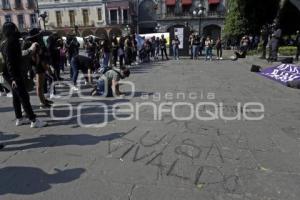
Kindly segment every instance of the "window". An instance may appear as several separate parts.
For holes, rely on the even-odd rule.
[[[182,12],[184,16],[185,16],[189,15],[191,10],[191,6],[189,5],[184,5],[186,6],[182,6]]]
[[[28,5],[26,6],[29,8],[35,8],[35,4],[34,0],[27,0]]]
[[[123,11],[123,22],[126,24],[130,23],[128,21],[128,10],[126,9],[124,10]]]
[[[212,12],[216,12],[218,10],[218,6],[220,5],[217,4],[210,4],[209,7],[209,11]]]
[[[83,17],[83,22],[84,26],[88,26],[89,22],[89,18],[88,11],[87,9],[83,9],[82,11]]]
[[[102,21],[102,8],[98,8],[97,10],[98,14],[98,21]]]
[[[62,22],[61,11],[56,11],[56,16],[57,26],[60,27],[62,26]]]
[[[15,0],[15,8],[18,9],[22,8],[22,4],[21,0]]]
[[[9,0],[2,0],[2,8],[5,9],[10,9],[10,5]]]
[[[37,26],[37,19],[35,14],[30,14],[30,18],[31,26],[32,28]]]
[[[167,16],[174,16],[175,12],[175,6],[167,6],[167,14],[166,12]]]
[[[70,22],[70,26],[73,27],[75,26],[75,11],[74,10],[70,10],[69,13]]]
[[[17,15],[18,25],[19,30],[22,31],[23,31],[24,27],[24,19],[23,15]]]
[[[117,24],[117,22],[118,16],[117,18],[118,13],[117,10],[110,10],[110,20],[111,24]]]
[[[11,15],[5,15],[5,22],[11,22],[12,20],[11,19]]]

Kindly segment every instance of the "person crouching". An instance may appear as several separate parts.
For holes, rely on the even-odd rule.
[[[114,69],[111,69],[101,76],[97,82],[97,87],[92,90],[91,94],[94,96],[98,94],[98,95],[102,95],[106,94],[106,97],[120,96],[125,95],[124,93],[120,91],[119,86],[119,81],[122,79],[124,79],[130,76],[130,71],[128,68],[124,68],[118,69],[112,68]]]
[[[81,70],[81,72],[86,76],[84,76],[86,80],[85,84],[90,83],[92,83],[91,72],[92,69],[94,65],[94,63],[92,59],[86,56],[81,55],[77,55],[73,57],[71,67],[72,65],[72,76],[73,86],[74,84],[73,90],[77,91],[79,90],[77,86],[77,81],[79,73],[79,70]]]

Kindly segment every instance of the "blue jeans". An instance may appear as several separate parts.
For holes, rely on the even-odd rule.
[[[175,61],[177,59],[179,59],[179,49],[177,47],[173,46],[173,53]]]
[[[103,57],[103,68],[108,68],[109,61],[110,57],[110,53],[108,52],[104,52]]]
[[[206,56],[206,60],[209,59],[213,58],[212,57],[212,48],[211,47],[207,47],[205,48]]]
[[[74,56],[71,60],[71,64],[72,78],[73,84],[76,86],[78,76],[79,72],[79,67],[75,61]]]
[[[198,45],[194,45],[192,46],[193,52],[193,59],[196,59],[198,56]]]
[[[83,66],[79,66],[75,59],[72,59],[71,63],[73,64],[71,64],[72,68],[72,73],[73,71],[72,78],[73,84],[76,86],[79,73],[79,70],[81,70],[87,80],[86,75],[88,73],[88,69],[87,68],[83,68]]]

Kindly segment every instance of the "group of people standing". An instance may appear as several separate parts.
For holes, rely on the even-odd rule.
[[[199,34],[195,33],[192,33],[189,38],[189,42],[191,59],[195,60],[199,58],[199,56],[205,56],[205,60],[209,60],[212,61],[213,57],[213,49],[215,46],[217,53],[217,60],[221,60],[224,58],[222,57],[223,51],[223,47],[222,40],[219,36],[215,42],[210,36],[204,37],[203,35],[202,38]],[[203,54],[203,51],[205,51],[205,54]]]

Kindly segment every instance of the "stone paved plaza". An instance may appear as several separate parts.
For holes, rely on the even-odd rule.
[[[269,66],[266,62],[251,57],[235,62],[228,60],[208,62],[183,59],[140,65],[132,69],[132,76],[128,79],[135,84],[135,95],[130,99],[129,94],[123,99],[89,99],[80,97],[75,92],[71,98],[53,100],[59,104],[52,113],[57,118],[66,116],[67,120],[54,120],[49,110],[40,110],[36,96],[32,92],[31,101],[38,116],[49,123],[48,127],[41,129],[32,129],[28,126],[14,127],[14,116],[11,99],[2,96],[0,102],[0,138],[7,146],[0,153],[0,200],[161,200],[298,200],[300,196],[300,112],[299,91],[285,87],[249,71],[251,63]],[[228,116],[244,115],[243,105],[249,102],[257,102],[264,105],[264,119],[255,121],[247,120],[242,116],[240,120],[225,120],[220,117],[214,120],[206,121],[197,119],[195,113],[192,119],[182,121],[174,119],[171,112],[175,103],[190,103],[194,109],[199,102],[209,102],[217,104],[218,112]],[[121,103],[132,103],[134,111],[132,120],[119,120],[111,114],[117,109],[122,107]],[[190,106],[176,106],[176,117],[186,117],[193,112]],[[158,106],[163,104],[164,111],[160,119],[155,119],[155,112],[151,102]],[[106,116],[108,123],[103,127],[81,127],[79,121],[88,125],[102,123]],[[58,94],[66,96],[68,92],[68,87],[58,87]],[[196,111],[204,116],[204,111],[213,109],[205,106]],[[106,105],[109,115],[104,115],[104,110],[100,103]],[[118,114],[120,118],[131,117],[129,113]],[[82,94],[88,94],[89,88],[83,87]],[[120,88],[129,91],[130,87],[125,84]],[[254,118],[258,113],[247,113]],[[142,106],[141,102],[151,104]],[[193,98],[188,97],[192,92]]]

